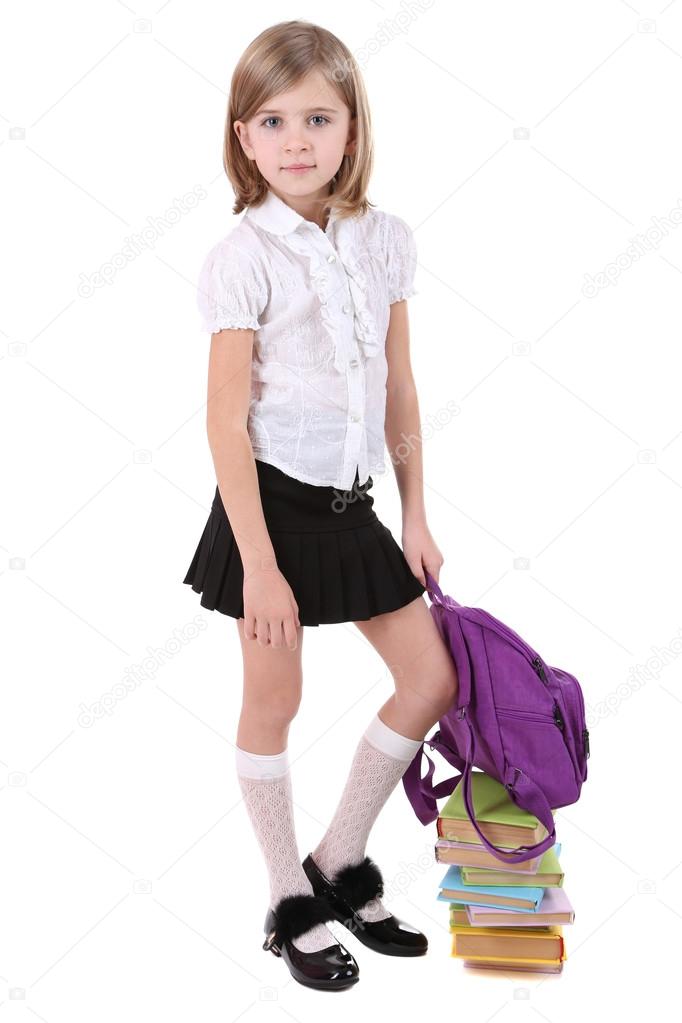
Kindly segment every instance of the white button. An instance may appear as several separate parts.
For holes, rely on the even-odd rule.
[[[326,304],[327,302],[327,300],[325,296],[323,295],[318,297],[321,304]]]
[[[349,313],[351,308],[348,304],[344,304],[342,308],[342,311],[345,313]]]
[[[352,359],[349,364],[351,367],[355,367],[359,364],[357,359]]]
[[[336,254],[330,254],[327,258],[327,262],[331,263],[335,262],[336,258]]]
[[[359,415],[356,414],[352,414],[351,416],[351,420],[354,422],[358,422],[360,419]]]

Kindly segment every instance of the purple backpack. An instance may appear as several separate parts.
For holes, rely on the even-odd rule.
[[[552,810],[577,802],[586,777],[589,740],[582,689],[576,678],[564,670],[548,665],[515,631],[481,608],[465,607],[444,594],[428,571],[424,572],[431,603],[430,611],[457,667],[459,682],[458,698],[438,724],[437,732],[426,739],[402,777],[404,789],[419,820],[426,825],[438,816],[437,799],[450,794],[462,780],[464,807],[484,846],[502,862],[522,862],[540,854],[555,844],[556,836]],[[542,841],[510,851],[493,845],[483,834],[474,817],[471,790],[471,773],[474,765],[504,784],[515,804],[536,816],[549,833]],[[424,747],[427,743],[461,773],[433,785],[434,766]],[[421,777],[422,752],[430,763],[426,776]]]

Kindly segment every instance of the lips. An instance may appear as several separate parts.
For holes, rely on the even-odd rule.
[[[314,166],[314,165],[293,164],[295,165],[289,165],[282,168],[285,169],[294,170],[301,169],[308,169]]]

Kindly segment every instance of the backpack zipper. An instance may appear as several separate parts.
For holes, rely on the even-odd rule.
[[[490,629],[499,635],[504,637],[521,653],[526,656],[543,683],[547,685],[548,681],[543,662],[530,645],[518,635],[515,631],[483,609],[479,608],[472,608],[468,610],[474,614],[467,615],[468,619],[474,621],[478,624]]]
[[[547,685],[548,681],[547,677],[542,660],[538,655],[532,659],[531,663],[537,673],[544,684]]]
[[[551,720],[559,729],[563,731],[565,724],[558,704],[555,702],[551,713],[545,713],[537,711],[528,711],[516,708],[509,708],[501,706],[495,708],[502,715],[514,716],[524,720],[533,721],[539,721],[547,723]]]
[[[562,685],[561,691],[565,701],[566,697],[566,690],[575,692],[577,700],[578,722],[579,731],[582,741],[582,755],[583,763],[581,767],[581,774],[586,770],[586,762],[590,755],[589,736],[589,731],[586,726],[585,709],[584,699],[580,685],[575,677],[568,672],[560,668],[552,667],[553,671]]]

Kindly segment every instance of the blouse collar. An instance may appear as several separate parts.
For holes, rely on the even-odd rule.
[[[300,224],[308,221],[276,195],[272,190],[268,189],[267,194],[263,202],[256,206],[248,206],[244,215],[249,218],[258,226],[275,235],[286,235],[295,231]],[[326,233],[328,233],[331,224],[338,219],[338,213],[332,209],[328,218]]]
[[[320,301],[322,322],[334,346],[334,367],[340,373],[345,373],[348,353],[328,303],[329,278],[327,261],[332,250],[336,250],[347,274],[348,285],[353,301],[355,334],[366,358],[376,356],[382,347],[376,322],[368,303],[366,272],[360,262],[362,255],[355,244],[352,232],[333,209],[330,213],[325,231],[302,217],[269,189],[264,201],[259,206],[248,206],[245,214],[253,223],[274,235],[285,237],[285,246],[309,260],[312,285]],[[296,230],[303,223],[310,223],[313,228],[326,238],[328,245],[311,244],[310,236]],[[332,242],[332,226],[337,219],[341,222],[334,230]]]

